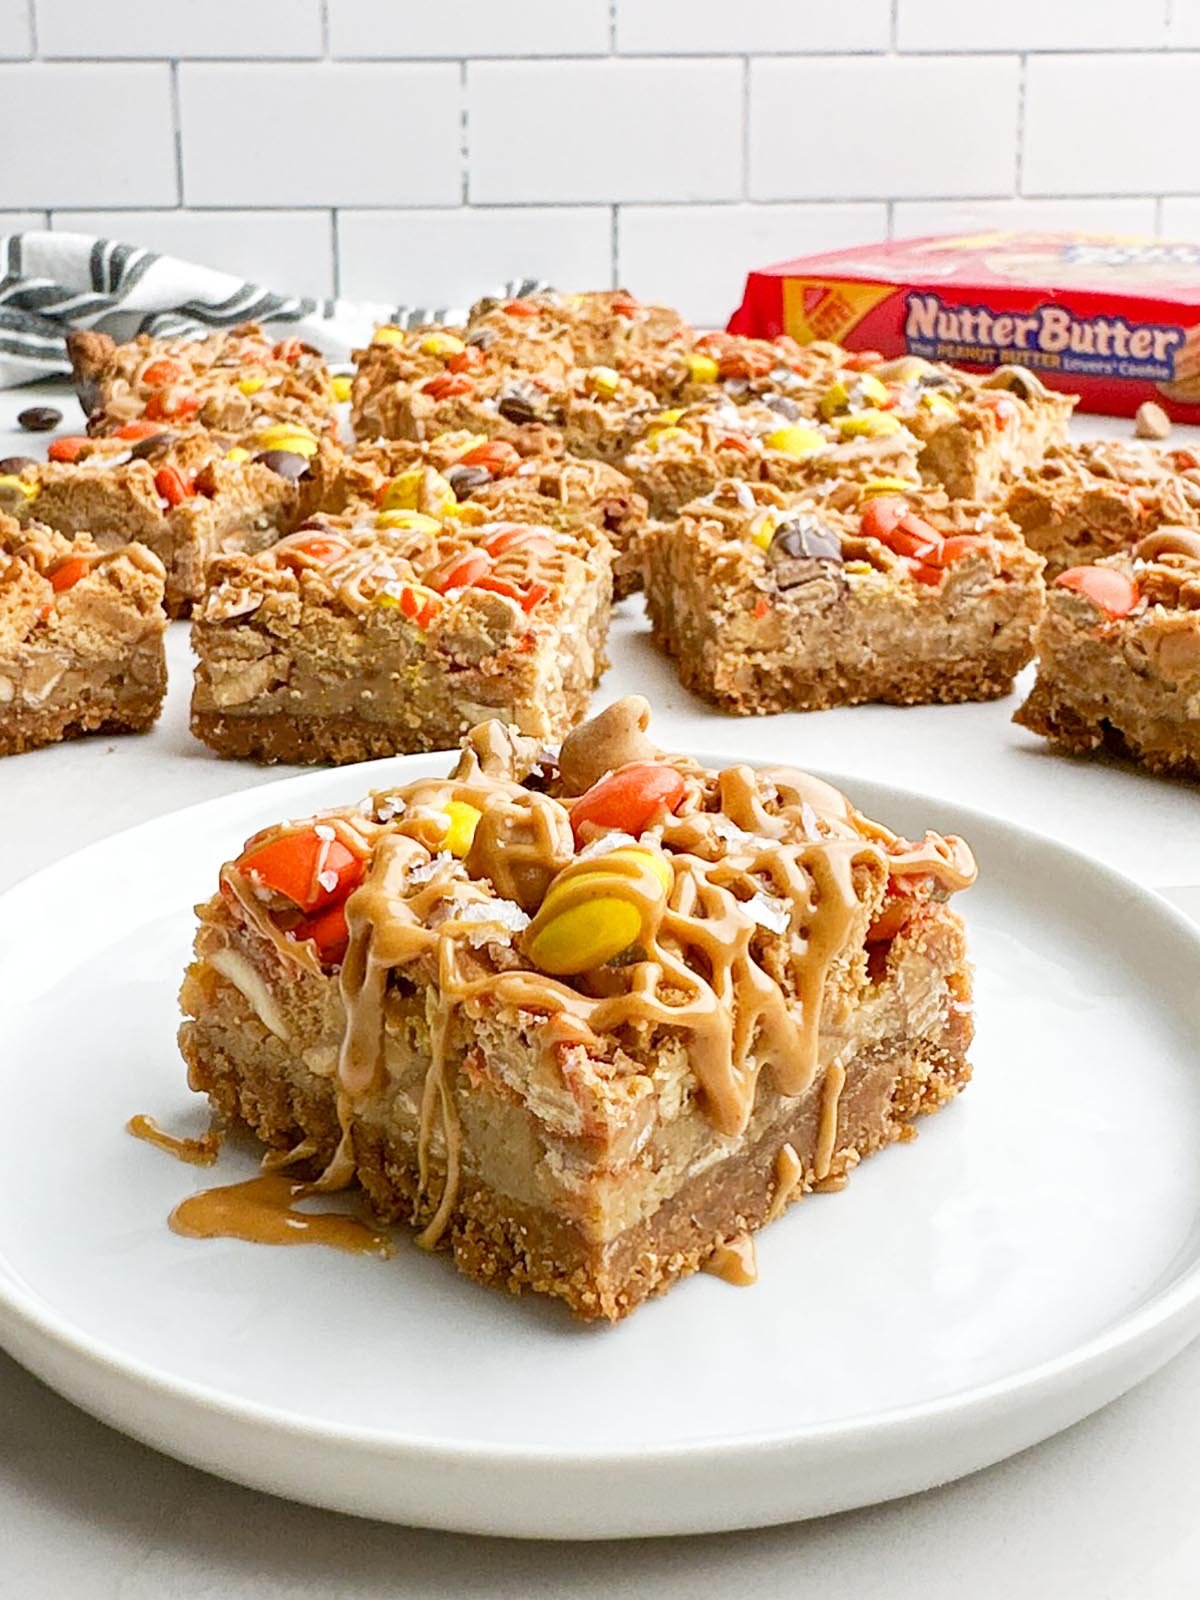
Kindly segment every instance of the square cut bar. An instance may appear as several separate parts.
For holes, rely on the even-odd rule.
[[[1200,530],[1200,460],[1190,450],[1157,451],[1148,446],[1106,440],[1052,446],[1040,467],[1028,470],[1010,489],[1004,506],[1030,545],[1046,558],[1048,579],[1075,565],[1090,564],[1112,554],[1128,553],[1140,539],[1165,525]]]
[[[1013,720],[1072,753],[1107,751],[1134,759],[1152,772],[1200,779],[1200,531],[1165,527],[1144,537],[1132,551],[1062,572],[1048,590],[1046,614],[1036,634],[1038,670],[1035,686]]]
[[[360,511],[316,520],[258,556],[219,557],[210,568],[211,588],[194,616],[192,638],[198,659],[191,711],[192,732],[220,753],[274,762],[355,761],[388,754],[450,747],[478,720],[494,715],[541,739],[560,738],[583,714],[603,667],[611,597],[611,547],[603,534],[586,524],[570,532],[504,522],[470,526],[409,510]]]
[[[12,754],[89,732],[145,732],[160,713],[166,685],[162,566],[154,554],[137,543],[103,551],[85,533],[72,540],[37,524],[24,527],[0,514],[0,755]]]
[[[143,334],[121,345],[106,334],[88,331],[69,334],[67,342],[79,401],[89,417],[88,432],[102,435],[141,418],[167,426],[191,423],[233,434],[248,433],[274,423],[301,424],[319,433],[335,431],[334,395],[330,374],[319,352],[294,337],[272,341],[257,325],[250,323],[199,338],[159,338]]]
[[[614,594],[619,600],[640,586],[639,541],[647,520],[647,504],[624,475],[603,462],[541,451],[536,436],[523,454],[524,439],[494,439],[463,432],[442,435],[427,444],[404,441],[377,441],[341,456],[324,451],[302,493],[309,510],[339,513],[360,505],[410,509],[442,516],[451,514],[467,524],[511,520],[571,531],[588,524],[604,532],[614,547]]]
[[[462,1272],[486,1285],[558,1296],[581,1318],[617,1320],[685,1275],[752,1249],[748,1236],[811,1190],[841,1187],[862,1157],[914,1134],[914,1120],[951,1100],[970,1077],[971,981],[962,922],[947,900],[974,879],[974,865],[963,841],[930,834],[916,844],[863,817],[829,785],[787,768],[709,770],[651,745],[644,700],[620,701],[565,740],[559,759],[495,722],[472,730],[453,774],[376,795],[357,808],[264,831],[220,871],[220,892],[200,908],[194,960],[183,983],[181,1044],[191,1086],[273,1148],[313,1156],[329,1187],[356,1177],[381,1218],[412,1221],[424,1246],[449,1248]]]
[[[194,428],[173,432],[142,423],[125,426],[134,435],[149,427],[145,437],[80,439],[69,460],[14,459],[8,464],[17,469],[0,475],[0,508],[23,521],[36,520],[69,535],[87,530],[105,550],[137,540],[155,552],[166,570],[166,606],[170,616],[184,615],[204,592],[206,564],[217,553],[260,551],[290,529],[300,515],[299,483],[309,472],[310,461],[302,454],[265,449],[256,456],[231,438]],[[305,449],[319,450],[312,434],[292,441]],[[338,452],[325,442],[319,452],[332,458]]]
[[[651,524],[642,542],[647,606],[657,640],[674,658],[682,683],[722,708],[743,715],[881,701],[899,704],[984,700],[1004,695],[1032,654],[1032,636],[1044,604],[1041,563],[1000,510],[948,500],[940,491],[873,492],[877,485],[830,484],[821,497],[784,495],[770,485],[729,482],[687,507],[675,523]]]

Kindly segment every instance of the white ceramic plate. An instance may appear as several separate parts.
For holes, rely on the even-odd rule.
[[[699,1275],[614,1329],[576,1326],[558,1306],[486,1292],[457,1275],[446,1259],[403,1246],[394,1261],[174,1237],[165,1217],[187,1192],[250,1173],[252,1153],[227,1151],[215,1171],[186,1168],[123,1133],[129,1114],[148,1110],[176,1130],[203,1125],[175,1049],[176,991],[192,933],[191,904],[210,892],[218,863],[264,823],[355,799],[373,785],[447,768],[434,756],[314,773],[179,812],[97,844],[0,896],[0,1126],[0,1344],[88,1411],[161,1449],[227,1477],[312,1503],[391,1520],[480,1532],[565,1538],[696,1532],[787,1521],[907,1493],[982,1467],[1067,1426],[1149,1374],[1200,1330],[1200,931],[1150,892],[1070,851],[987,816],[869,783],[845,783],[858,805],[903,831],[961,831],[977,849],[981,883],[963,900],[979,974],[975,1081],[956,1104],[923,1125],[919,1141],[870,1159],[842,1195],[813,1197],[759,1237],[760,1284],[745,1291]]]

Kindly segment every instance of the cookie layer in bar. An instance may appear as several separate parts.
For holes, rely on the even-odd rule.
[[[578,728],[555,756],[495,722],[473,729],[450,778],[419,780],[345,811],[265,830],[220,871],[220,891],[201,909],[193,962],[183,983],[181,1045],[191,1085],[277,1150],[301,1145],[324,1168],[327,1188],[357,1178],[381,1218],[412,1221],[425,1247],[449,1247],[460,1270],[484,1284],[558,1296],[581,1318],[617,1320],[816,1188],[838,1187],[864,1156],[912,1135],[914,1119],[947,1103],[970,1077],[971,980],[961,920],[947,900],[975,876],[968,847],[930,833],[916,844],[865,818],[828,784],[787,768],[709,770],[650,742],[646,702],[630,698]]]
[[[640,586],[639,540],[647,519],[647,504],[624,475],[604,463],[537,449],[536,434],[528,443],[517,434],[516,443],[462,432],[441,435],[427,445],[406,441],[378,441],[342,455],[327,453],[315,462],[310,488],[303,494],[314,510],[339,513],[361,504],[422,511],[441,516],[451,512],[465,522],[512,520],[572,531],[586,523],[604,532],[614,547],[614,595],[620,599]]]
[[[1038,672],[1033,691],[1013,719],[1068,751],[1083,753],[1104,750],[1131,757],[1155,772],[1200,778],[1200,533],[1188,529],[1164,527],[1144,537],[1130,553],[1062,571],[1048,590],[1046,614],[1036,634]]]
[[[831,484],[822,498],[784,495],[770,485],[729,482],[687,507],[675,523],[651,524],[642,542],[647,606],[657,640],[674,658],[683,683],[724,709],[743,714],[817,709],[876,700],[900,704],[983,700],[1008,693],[1016,673],[1032,658],[1032,635],[1043,607],[1042,564],[1001,511],[952,501],[938,491],[904,490],[901,481]]]
[[[103,332],[83,331],[69,335],[67,342],[80,403],[89,417],[89,432],[104,435],[139,417],[168,426],[192,423],[237,435],[274,423],[300,423],[320,433],[334,430],[334,399],[330,374],[320,353],[292,336],[274,341],[253,323],[194,339],[140,336],[122,345]]]
[[[1156,450],[1148,446],[1108,440],[1053,446],[1039,468],[1027,471],[1009,490],[1004,508],[1020,528],[1029,545],[1046,558],[1048,578],[1074,565],[1088,564],[1117,553],[1128,553],[1141,538],[1166,524],[1200,529],[1200,458],[1187,450]]]
[[[346,761],[456,745],[464,730],[493,714],[540,739],[560,738],[582,715],[603,667],[611,597],[611,547],[603,534],[586,523],[569,532],[505,521],[471,525],[406,509],[363,509],[319,519],[257,556],[218,557],[210,569],[211,588],[193,618],[193,643],[198,658],[190,724],[197,736],[223,754],[289,762]]]
[[[166,607],[172,616],[182,615],[204,593],[206,564],[218,552],[254,552],[274,542],[299,519],[299,486],[310,470],[309,451],[318,452],[316,436],[291,424],[282,433],[270,426],[239,445],[231,437],[192,427],[178,432],[141,421],[122,425],[115,436],[55,441],[49,462],[11,457],[0,477],[0,507],[23,521],[35,519],[68,534],[87,531],[107,550],[135,540],[152,549],[166,568]],[[288,450],[277,449],[277,441],[292,445]],[[319,451],[335,454],[327,442]]]
[[[88,732],[142,732],[159,716],[166,685],[162,566],[154,554],[137,543],[103,551],[84,533],[72,540],[37,524],[24,526],[0,514],[0,755],[12,754]]]

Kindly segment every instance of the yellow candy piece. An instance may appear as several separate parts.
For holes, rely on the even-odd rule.
[[[633,846],[572,863],[555,877],[526,936],[525,949],[530,961],[543,971],[556,975],[580,973],[605,964],[640,939],[644,931],[642,923],[647,868],[660,886],[653,899],[663,904],[673,881],[673,867],[662,852]],[[635,882],[642,892],[642,904],[635,893]]]
[[[318,451],[318,440],[309,430],[298,424],[275,424],[263,429],[255,439],[260,451],[277,450],[312,458]]]
[[[816,429],[799,425],[790,425],[774,430],[763,439],[766,447],[796,458],[802,458],[823,449],[827,443],[825,437]]]
[[[237,387],[243,395],[250,396],[260,391],[264,387],[265,378],[261,375],[246,377],[238,381]]]
[[[761,513],[752,525],[751,530],[751,536],[752,542],[762,549],[766,550],[772,541],[780,519],[774,511],[768,510]]]
[[[869,499],[878,496],[910,493],[919,486],[915,481],[900,477],[892,476],[868,480],[860,489],[860,498]]]
[[[686,357],[686,364],[691,382],[702,384],[716,383],[719,375],[718,363],[710,356],[700,353],[692,353]]]
[[[449,825],[441,843],[441,848],[460,858],[465,858],[469,851],[482,813],[475,807],[463,801],[451,801],[441,808],[449,820]]]
[[[456,336],[445,332],[433,331],[422,338],[419,348],[422,353],[442,358],[450,357],[462,353],[466,348],[465,342]]]
[[[435,534],[441,531],[441,524],[435,517],[410,509],[382,510],[377,516],[375,523],[377,528],[397,530],[426,532]]]
[[[250,459],[250,451],[242,446],[234,446],[225,453],[224,459],[233,464],[240,464]]]
[[[347,374],[340,374],[332,376],[331,385],[332,396],[335,402],[343,403],[350,400],[352,389],[352,376]]]
[[[854,386],[854,395],[861,403],[873,406],[885,405],[889,397],[887,386],[871,373],[865,372],[858,375]]]
[[[34,499],[39,492],[39,485],[29,482],[14,474],[0,474],[0,492],[9,493],[17,493],[27,501]]]
[[[829,420],[848,409],[850,402],[850,393],[845,383],[839,380],[832,385],[822,396],[818,406],[822,417]]]
[[[396,510],[410,510],[414,511],[418,508],[424,472],[422,468],[414,468],[405,471],[390,481],[379,503],[381,509],[389,511]]]
[[[377,327],[371,342],[375,345],[404,345],[408,339],[407,331],[394,325],[385,325]]]
[[[843,438],[868,437],[875,438],[887,436],[900,431],[902,424],[894,417],[889,414],[876,411],[870,411],[855,415],[850,415],[839,418],[837,424],[839,432]]]
[[[650,420],[649,426],[654,429],[670,427],[677,423],[684,413],[684,408],[671,408],[663,411]]]
[[[957,406],[946,397],[932,390],[927,390],[920,396],[920,405],[932,415],[939,417],[952,417],[957,416]]]
[[[674,441],[687,442],[693,445],[697,443],[696,437],[684,429],[674,426],[663,426],[652,430],[647,436],[646,443],[652,449],[656,450],[660,448],[666,443]]]
[[[851,574],[864,575],[874,570],[870,562],[862,560],[851,560],[843,563],[843,572]]]
[[[889,397],[887,387],[870,373],[852,374],[848,380],[838,380],[825,392],[819,403],[820,414],[827,420],[831,420],[848,410],[853,402],[875,407],[885,403]]]
[[[469,502],[453,503],[439,508],[439,515],[447,519],[451,519],[464,526],[481,526],[491,518],[494,514],[488,507]]]
[[[586,374],[585,385],[591,394],[604,398],[612,398],[618,392],[621,382],[620,374],[613,368],[601,365],[590,368]]]

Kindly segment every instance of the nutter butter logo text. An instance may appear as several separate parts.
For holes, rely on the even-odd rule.
[[[1187,335],[1178,325],[1134,322],[1119,316],[1079,316],[1059,305],[1047,304],[1025,313],[998,311],[983,305],[948,305],[933,293],[909,293],[906,298],[905,339],[910,352],[931,358],[989,364],[1017,360],[1059,371],[1171,381],[1175,375],[1175,358]]]

